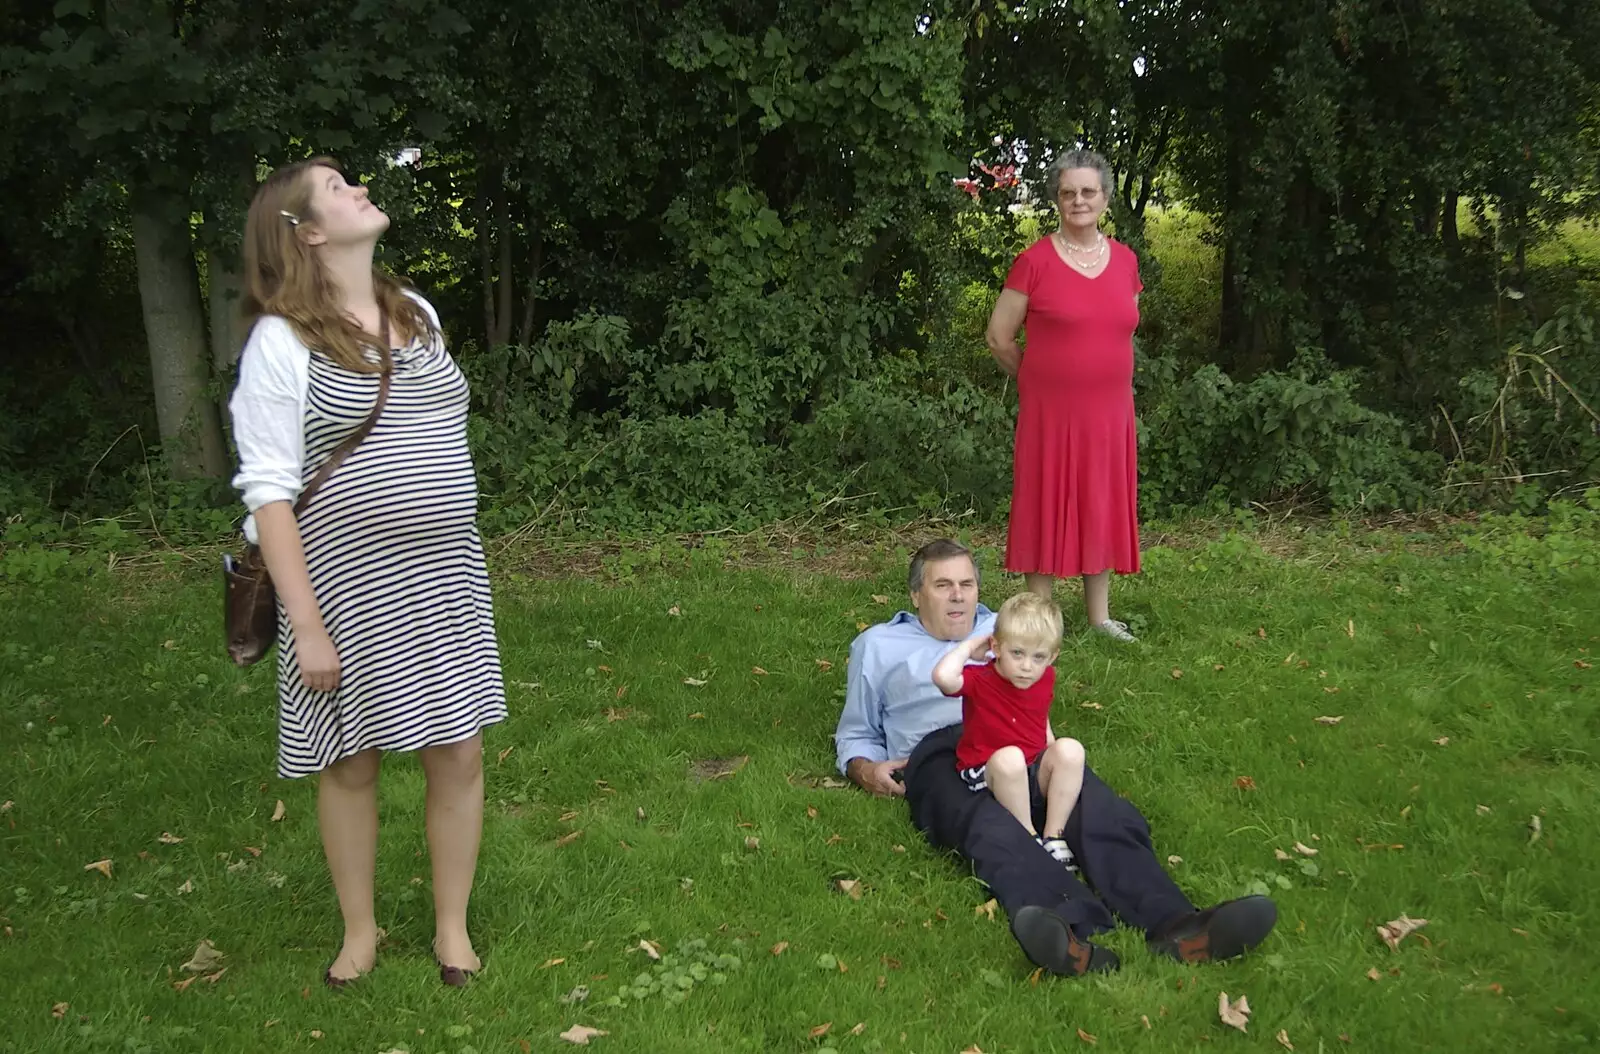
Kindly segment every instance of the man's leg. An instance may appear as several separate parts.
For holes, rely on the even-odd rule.
[[[1276,923],[1276,908],[1268,897],[1248,897],[1225,902],[1199,912],[1167,874],[1152,850],[1147,822],[1137,808],[1112,790],[1087,768],[1078,805],[1067,822],[1066,837],[1084,874],[1114,913],[1128,924],[1145,930],[1151,950],[1189,962],[1233,957],[1261,942]]]
[[[1026,906],[1043,907],[1063,917],[1081,939],[1114,928],[1111,913],[1077,878],[1055,861],[989,793],[973,793],[962,781],[955,766],[954,749],[959,737],[959,725],[929,734],[914,752],[905,772],[907,796],[913,822],[933,846],[958,853],[968,859],[976,876],[987,885],[1003,909],[1013,918]]]

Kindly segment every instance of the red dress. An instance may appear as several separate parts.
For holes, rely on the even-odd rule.
[[[1133,334],[1140,318],[1135,296],[1143,289],[1134,252],[1109,238],[1109,261],[1098,277],[1088,278],[1063,260],[1048,237],[1018,255],[1004,285],[1027,295],[1026,344],[1018,378],[1019,412],[1015,436],[1013,490],[1005,563],[1008,571],[1071,577],[1111,570],[1125,575],[1140,569],[1137,515],[1137,445],[1133,395]]]

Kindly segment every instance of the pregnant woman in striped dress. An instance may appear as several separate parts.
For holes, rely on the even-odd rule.
[[[344,923],[344,944],[324,976],[330,986],[341,987],[374,967],[379,939],[373,904],[380,752],[417,751],[427,780],[426,818],[436,917],[435,953],[444,983],[460,986],[481,966],[467,931],[467,907],[476,869],[483,810],[482,729],[507,717],[486,567],[476,523],[476,483],[466,438],[469,386],[444,346],[432,305],[373,266],[374,248],[390,220],[327,158],[280,167],[261,185],[250,208],[245,231],[245,317],[253,322],[230,405],[241,465],[234,482],[251,513],[245,532],[259,543],[279,596],[279,776],[319,775],[318,811],[323,843]],[[292,503],[329,454],[370,416],[387,369],[390,393],[370,433],[335,470],[297,518]]]

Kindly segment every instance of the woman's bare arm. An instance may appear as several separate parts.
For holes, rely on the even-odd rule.
[[[1027,295],[1013,289],[1003,289],[999,297],[986,329],[986,343],[1001,369],[1014,378],[1019,371],[1023,352],[1017,341],[1017,336],[1024,323],[1028,302]]]

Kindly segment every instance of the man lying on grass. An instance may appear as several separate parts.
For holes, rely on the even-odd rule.
[[[861,633],[851,645],[846,702],[835,734],[839,768],[852,782],[875,795],[907,797],[913,821],[932,845],[962,854],[1008,915],[1013,934],[1031,962],[1061,976],[1116,969],[1120,962],[1113,952],[1090,943],[1088,937],[1114,928],[1113,915],[1146,932],[1147,947],[1185,963],[1236,957],[1264,940],[1276,923],[1276,905],[1266,897],[1248,896],[1198,911],[1159,865],[1144,817],[1085,767],[1079,801],[1067,820],[1064,836],[1083,881],[1054,856],[986,790],[972,791],[959,774],[955,751],[961,738],[962,700],[947,696],[933,683],[933,668],[959,642],[994,633],[996,615],[978,603],[978,570],[969,549],[944,538],[926,545],[913,556],[908,581],[912,609]],[[1042,800],[1035,788],[1035,825],[1043,825]]]

